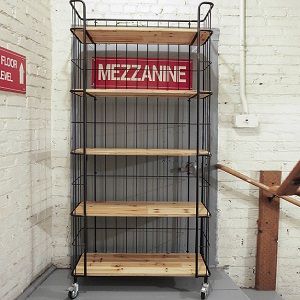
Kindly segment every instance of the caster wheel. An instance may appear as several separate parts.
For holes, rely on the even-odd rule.
[[[207,283],[203,283],[201,290],[201,300],[203,299],[207,299],[209,291],[209,284]]]
[[[78,291],[77,293],[74,291],[69,291],[68,293],[68,297],[71,299],[75,299],[78,295]]]
[[[78,295],[79,291],[79,287],[78,283],[74,283],[68,290],[68,297],[71,299],[75,299]]]

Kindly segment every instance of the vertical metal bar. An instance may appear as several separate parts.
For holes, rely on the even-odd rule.
[[[146,129],[146,146],[147,150],[149,147],[149,143],[148,145],[149,139],[149,124],[148,126],[149,120],[149,99],[147,96],[146,103],[146,124],[147,122]],[[148,177],[147,179],[148,173],[148,156],[146,156],[146,171],[145,169],[146,176],[145,180],[146,182],[145,186],[146,194],[146,203],[148,200]],[[148,250],[148,222],[146,217],[145,219],[145,228],[146,226],[145,233],[145,244],[146,254]],[[146,55],[147,53],[147,63],[148,65],[149,55],[149,46],[147,43]],[[147,89],[149,84],[149,79],[148,77],[147,84]],[[147,27],[149,27],[149,23],[147,20]]]
[[[115,128],[114,135],[114,140],[115,138],[114,147],[117,148],[118,146],[118,120],[118,99],[119,98],[115,97],[114,117],[114,130]],[[115,167],[115,171],[114,184],[115,185],[114,192],[114,200],[115,202],[117,197],[118,177],[117,178],[118,171],[118,158],[119,157],[115,156],[114,163]],[[118,253],[118,219],[116,216],[115,221],[115,252]],[[118,64],[118,45],[116,42],[115,47],[115,52],[116,64]],[[118,81],[116,78],[116,88],[118,88]],[[116,22],[116,27],[118,26]]]
[[[107,145],[107,99],[105,96],[104,101],[104,146],[106,149]],[[107,200],[107,156],[105,156],[104,159],[104,193],[105,203]],[[108,237],[107,222],[107,218],[106,216],[104,220],[105,226],[105,233],[104,231],[105,239],[105,252],[109,251],[108,250]],[[105,44],[105,65],[108,65],[106,64],[107,54],[107,44]],[[106,80],[105,82],[105,89],[106,87]],[[106,27],[107,25],[107,20],[106,22]]]
[[[125,97],[125,148],[128,148],[128,99],[129,98]],[[127,203],[128,199],[128,156],[125,156],[125,200]],[[128,250],[128,219],[129,218],[125,217],[125,225],[126,229],[125,234],[125,251],[127,254]],[[128,55],[128,44],[125,45],[126,61],[126,65],[127,67]],[[127,76],[126,78],[126,90],[127,88]],[[127,27],[127,22],[126,25]]]
[[[170,102],[169,96],[166,100],[166,139],[167,149],[169,146],[169,100]],[[169,164],[169,157],[167,156],[165,157],[166,161],[166,200],[168,203],[169,199],[169,180],[168,176]],[[169,252],[169,236],[172,236],[172,232],[170,232],[167,228],[166,252]],[[168,43],[167,48],[167,65],[170,66],[170,46]],[[169,228],[169,218],[166,218],[166,227]],[[166,67],[166,78],[168,78],[168,71]],[[169,83],[167,80],[167,89],[169,89]],[[168,28],[170,28],[170,24],[168,21]],[[172,247],[172,242],[171,245]]]
[[[83,182],[82,170],[84,169],[82,167],[83,163],[83,156],[78,156],[79,163],[79,167],[77,172],[80,179],[77,191],[78,189],[78,195],[77,195],[80,201],[84,201],[83,190],[84,189]],[[78,135],[79,135],[78,142],[78,146],[82,148],[83,140],[82,142],[83,133],[82,135],[83,125],[82,123],[83,119],[82,115],[83,105],[83,100],[80,96],[76,96],[78,97],[79,110],[78,114],[78,118],[80,122]],[[82,75],[83,71],[82,54],[82,50],[83,46],[82,44],[78,42],[78,45],[77,50],[79,54],[80,69],[77,70],[77,79],[78,77],[76,84],[80,87],[82,87]],[[80,218],[79,225],[80,237],[79,235],[78,238],[78,252],[82,255],[84,255],[84,241],[81,240],[85,238],[81,236],[84,232],[80,230],[83,228],[83,220],[84,219]]]
[[[136,120],[135,129],[135,142],[136,146],[134,147],[138,148],[138,99],[136,96],[135,101],[135,122]],[[138,201],[138,160],[138,156],[135,156],[135,197],[136,199],[134,200]],[[138,251],[138,219],[136,216],[135,220],[136,228],[135,227],[135,231],[136,237],[135,235],[136,243],[136,254]],[[138,64],[139,50],[139,46],[137,43],[136,46],[137,60],[137,64]],[[136,81],[136,88],[138,88],[138,81]]]
[[[191,147],[191,122],[191,99],[188,99],[188,149],[192,148]],[[187,230],[186,234],[187,236],[186,247],[186,251],[188,254],[189,250],[190,228],[190,218],[187,218],[186,223],[187,221]],[[190,88],[190,75],[191,73],[193,77],[193,70],[190,70],[191,50],[191,45],[189,45],[188,54],[189,61],[189,65],[188,72],[189,72],[188,77],[188,85]],[[190,173],[188,170],[187,189],[187,201],[190,202]],[[190,166],[190,156],[188,156],[188,166]],[[191,27],[191,22],[188,23],[189,27],[190,29]]]
[[[87,274],[87,262],[88,240],[88,233],[87,224],[88,220],[86,214],[87,189],[87,154],[86,156],[87,140],[87,96],[86,92],[87,86],[87,56],[86,23],[86,7],[84,2],[82,2],[83,8],[83,154],[84,162],[83,160],[84,192],[84,230],[84,276],[88,275]]]
[[[196,218],[195,223],[196,221],[196,227],[195,234],[196,232],[195,241],[195,277],[198,277],[198,260],[199,238],[198,234],[199,220],[198,212],[199,208],[199,116],[200,84],[200,40],[201,36],[200,27],[200,4],[198,7],[197,32],[197,103],[196,114],[197,112],[196,120],[197,128],[196,133],[197,131],[196,146],[196,167],[197,165],[196,172],[196,215],[195,213]]]
[[[173,119],[174,117],[174,124],[176,120],[176,118],[178,118],[175,126],[172,126],[173,130],[174,137],[176,132],[178,134],[178,138],[180,138],[180,128],[178,124],[180,122],[179,117],[179,98],[177,98],[177,112],[174,105],[174,114]],[[180,253],[179,247],[180,249],[180,244],[179,225],[179,219],[177,216],[176,221],[176,251]],[[177,45],[177,70],[175,73],[175,77],[177,80],[177,89],[179,89],[179,69],[180,49],[180,45]],[[181,176],[176,176],[175,183],[176,181],[177,199],[176,199],[178,202],[178,190],[179,182],[182,183],[181,179],[180,182],[177,178]],[[174,157],[173,162],[174,165],[179,163],[179,158],[175,158]],[[173,201],[175,201],[175,196],[173,190]],[[177,27],[179,28],[180,27],[180,23],[178,22]],[[179,146],[180,142],[178,142]]]
[[[208,148],[209,154],[211,151],[211,110],[210,112],[211,104],[211,96],[209,96],[208,99],[208,126]],[[208,70],[208,90],[210,91],[212,90],[211,79],[211,39],[209,39],[208,44],[208,65],[209,63]],[[210,184],[211,160],[210,155],[208,158],[208,164],[207,168],[208,172],[208,193],[206,203],[208,210],[210,209],[210,204],[209,206],[210,200]],[[210,219],[206,220],[206,252],[207,250],[206,257],[206,263],[209,264],[209,225]],[[209,12],[208,21],[208,26],[210,30],[211,28],[211,11]]]
[[[93,101],[94,106],[93,111],[94,109],[94,125],[93,132],[94,130],[93,143],[93,147],[96,148],[97,144],[96,142],[97,138],[97,133],[96,135],[97,129],[97,112],[96,97],[94,97]],[[93,158],[94,178],[94,201],[97,201],[97,182],[96,178],[97,172],[96,166],[97,168],[97,157],[96,154]],[[96,67],[97,47],[95,43],[94,44],[94,65],[92,66],[92,70],[94,77],[93,87],[96,88],[96,81],[97,83],[96,76]],[[94,217],[94,252],[97,252],[97,217]],[[95,21],[94,23],[95,27],[97,25],[97,21]]]
[[[157,96],[156,101],[156,140],[157,148],[159,148],[159,99]],[[156,189],[157,191],[156,196],[158,196],[159,192],[159,185],[160,183],[158,175],[159,175],[159,158],[160,157],[156,156],[156,172],[157,176],[156,185]],[[156,227],[160,226],[160,223],[161,225],[163,221],[161,219],[157,219],[156,222]],[[160,46],[158,43],[157,50],[157,56],[159,60],[160,52]],[[158,235],[158,230],[156,230],[156,235]],[[159,250],[157,246],[156,248],[156,252]],[[156,240],[158,239],[158,236],[155,236]],[[159,21],[157,25],[159,28]],[[158,80],[157,82],[157,87],[158,85]],[[161,198],[160,200],[162,200]]]
[[[79,178],[79,183],[77,187],[77,196],[80,201],[84,201],[83,198],[83,186],[82,165],[83,157],[78,155],[78,164],[77,175]],[[77,96],[78,104],[78,120],[80,121],[78,133],[78,146],[81,147],[82,145],[82,131],[83,127],[82,120],[82,114],[83,98],[79,96]],[[76,86],[77,86],[81,87],[82,73],[83,69],[82,58],[82,44],[78,42],[77,45],[77,51],[78,59],[79,57],[78,63],[80,63],[80,69],[77,70],[77,77]],[[84,251],[84,247],[82,246],[84,242],[84,240],[82,243],[82,232],[81,230],[83,226],[83,220],[84,219],[80,218],[78,228],[80,232],[80,236],[78,236],[78,242],[77,247],[80,254],[81,256]]]
[[[206,124],[205,126],[206,116],[205,114],[206,110],[206,99],[205,97],[202,101],[202,141],[201,143],[202,149],[205,149],[207,145],[206,140]],[[206,180],[205,171],[205,167],[206,159],[202,155],[201,160],[201,200],[202,202],[206,202],[205,185],[205,178]],[[206,86],[206,68],[205,64],[206,56],[206,45],[205,43],[203,47],[202,60],[202,66],[201,70],[202,78],[202,89],[205,90]],[[204,232],[205,220],[201,217],[200,224],[200,252],[203,257],[204,255]],[[206,24],[205,18],[201,21]],[[202,3],[201,5],[200,3],[200,11],[201,9]]]
[[[75,264],[77,259],[77,249],[76,242],[74,238],[74,237],[76,233],[76,218],[72,217],[72,239],[71,237],[72,243],[72,272],[75,268]],[[75,208],[77,200],[76,195],[76,184],[74,184],[74,180],[76,177],[76,156],[72,155],[72,161],[71,159],[72,165],[72,210]],[[72,120],[76,120],[76,95],[72,94]],[[76,146],[76,128],[77,124],[73,124],[72,129],[73,136],[72,139],[72,148],[73,150]],[[72,59],[74,60],[76,56],[76,43],[78,42],[74,36],[72,39]],[[72,64],[72,88],[74,87],[76,71],[74,70],[76,65]],[[76,21],[76,17],[74,9],[72,9],[72,25],[73,27]]]

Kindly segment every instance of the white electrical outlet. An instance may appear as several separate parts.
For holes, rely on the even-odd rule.
[[[234,127],[241,128],[253,128],[258,127],[259,121],[258,123],[258,118],[256,115],[250,114],[243,114],[239,115],[236,115],[234,118]]]

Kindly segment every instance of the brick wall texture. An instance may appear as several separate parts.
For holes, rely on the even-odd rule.
[[[50,2],[46,0],[36,2],[28,0],[18,1],[3,0],[0,6],[0,46],[27,56],[27,96],[4,92],[0,92],[0,254],[0,287],[1,299],[7,300],[15,299],[30,283],[35,277],[51,264],[52,254],[52,214],[51,191],[51,52],[52,44],[50,14]]]
[[[47,0],[36,2],[3,0],[0,9],[1,46],[17,51],[27,56],[28,64],[28,91],[26,97],[0,92],[0,188],[1,229],[0,234],[0,278],[5,278],[0,284],[5,299],[13,299],[40,272],[51,262],[60,267],[67,267],[69,263],[70,220],[69,216],[70,200],[70,96],[68,91],[70,87],[71,13],[68,1]],[[214,0],[213,27],[220,29],[219,60],[219,162],[232,167],[254,178],[259,179],[259,170],[283,170],[283,179],[299,158],[300,99],[300,2],[296,0],[283,1],[277,0],[247,0],[247,91],[250,112],[259,116],[259,129],[237,129],[232,126],[232,116],[241,112],[239,92],[239,0]],[[248,184],[223,173],[219,173],[218,199],[213,199],[218,205],[217,244],[217,261],[240,287],[254,287],[258,201],[258,190]],[[195,18],[198,1],[190,0],[86,0],[89,16],[102,18],[157,18],[162,19]],[[277,291],[287,300],[298,300],[300,296],[300,226],[299,209],[281,201]]]

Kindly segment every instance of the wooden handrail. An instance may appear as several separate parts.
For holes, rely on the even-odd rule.
[[[300,201],[297,200],[287,196],[280,196],[275,193],[274,189],[249,177],[241,173],[221,164],[216,164],[217,168],[221,170],[245,181],[271,194],[276,197],[281,198],[299,207],[300,207]]]

